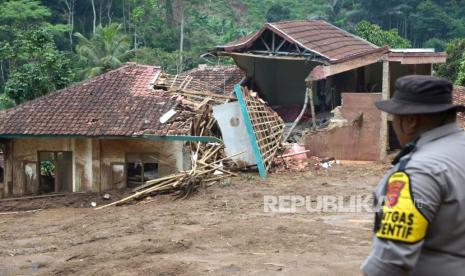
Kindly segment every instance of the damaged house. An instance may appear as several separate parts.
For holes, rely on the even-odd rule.
[[[240,83],[245,76],[245,72],[238,67],[234,65],[230,66],[226,65],[212,65],[200,64],[196,68],[183,72],[180,76],[190,76],[193,80],[198,81],[205,83],[208,83],[211,87],[218,88],[218,91],[213,91],[215,92],[228,95],[232,93],[236,84]]]
[[[5,169],[4,182],[0,190],[4,196],[61,192],[77,192],[92,191],[97,192],[115,188],[133,187],[174,172],[185,170],[190,164],[190,152],[185,149],[186,143],[195,141],[218,142],[217,138],[205,135],[199,136],[193,135],[192,128],[196,110],[181,104],[175,95],[154,89],[154,84],[161,75],[160,67],[132,64],[128,64],[118,69],[36,99],[0,113],[0,137],[5,156]]]
[[[445,63],[446,53],[437,53],[432,49],[390,49],[386,47],[379,47],[322,20],[308,20],[304,21],[294,21],[267,23],[258,31],[225,45],[218,46],[212,51],[214,55],[231,57],[246,74],[246,79],[241,86],[257,92],[282,118],[286,124],[286,132],[289,139],[305,145],[312,155],[331,157],[344,160],[379,160],[385,157],[387,150],[398,147],[386,115],[376,110],[373,103],[378,100],[388,98],[392,95],[395,81],[399,77],[410,74],[432,74],[432,64]]]

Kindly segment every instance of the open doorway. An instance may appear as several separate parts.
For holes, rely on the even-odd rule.
[[[44,151],[38,153],[39,157],[39,186],[38,193],[67,192],[72,191],[72,152],[56,151]]]

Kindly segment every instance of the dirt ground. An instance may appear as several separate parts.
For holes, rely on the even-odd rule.
[[[97,211],[91,208],[90,202],[95,201],[100,205],[106,202],[97,195],[76,195],[51,199],[0,203],[0,276],[11,275],[359,275],[359,266],[370,250],[372,217],[371,213],[306,212],[304,208],[295,213],[264,212],[264,195],[297,195],[306,196],[327,195],[352,195],[369,194],[386,168],[382,165],[342,165],[331,169],[298,173],[276,174],[263,181],[254,174],[246,174],[227,183],[213,186],[185,201],[173,201],[171,195],[161,196],[128,205],[109,208]],[[43,209],[35,212],[24,212],[28,209]],[[122,195],[113,195],[113,201]],[[23,210],[18,213],[9,213],[16,210]]]

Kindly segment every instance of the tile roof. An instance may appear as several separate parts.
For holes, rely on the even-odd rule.
[[[461,86],[454,86],[454,90],[453,95],[454,99],[454,103],[457,104],[465,105],[465,87]],[[463,113],[458,113],[458,119],[462,126],[465,127],[465,114]]]
[[[98,136],[141,136],[145,134],[151,134],[160,136],[171,135],[186,135],[190,129],[189,119],[192,118],[192,113],[186,109],[180,110],[165,124],[161,124],[159,120],[161,116],[171,109],[177,106],[176,100],[161,91],[152,90],[151,85],[161,72],[159,67],[129,63],[124,66],[91,79],[49,94],[0,113],[0,135],[55,135]]]
[[[245,72],[236,66],[230,66],[218,65],[214,66],[204,65],[199,65],[198,67],[182,73],[181,75],[185,76],[189,75],[189,76],[193,77],[193,80],[199,81],[207,83],[213,87],[218,88],[220,91],[214,91],[223,94],[231,94],[233,91],[234,85],[239,83],[245,76]]]
[[[259,39],[262,33],[267,30],[274,32],[290,42],[295,43],[307,50],[311,51],[332,62],[335,62],[356,56],[373,52],[380,51],[383,49],[361,38],[343,30],[323,20],[307,20],[303,21],[290,21],[271,23],[266,23],[260,30],[245,37],[241,38],[226,45],[217,47],[217,50],[223,50],[227,52],[239,51],[251,46],[255,41]]]

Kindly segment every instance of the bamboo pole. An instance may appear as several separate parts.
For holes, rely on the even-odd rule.
[[[316,115],[314,102],[313,93],[311,86],[313,85],[313,82],[307,84],[308,86],[307,90],[308,88],[310,103],[311,110],[312,124],[312,131],[315,131],[316,129]]]
[[[283,140],[285,143],[290,136],[295,128],[301,120],[302,117],[307,109],[309,97],[309,91],[310,89],[306,88],[305,93],[304,103],[301,111],[297,118],[295,120],[289,131]],[[312,99],[313,96],[310,96],[310,98]],[[311,99],[312,105],[313,105],[313,100],[312,101]],[[313,114],[312,112],[312,116],[313,118]],[[313,93],[310,93],[311,94]]]

